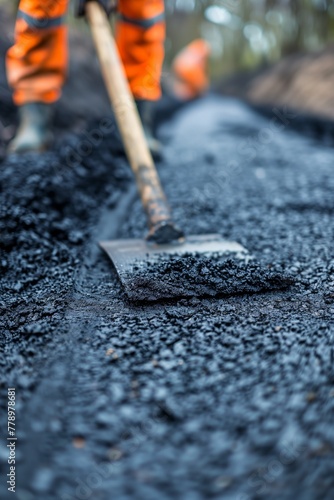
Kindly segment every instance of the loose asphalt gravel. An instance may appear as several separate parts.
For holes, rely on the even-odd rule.
[[[237,101],[211,95],[180,110],[159,128],[165,157],[158,168],[177,222],[189,234],[220,233],[223,237],[242,243],[269,272],[293,276],[293,282],[287,289],[210,298],[191,297],[145,304],[129,302],[110,262],[97,245],[98,239],[140,237],[146,232],[144,216],[110,119],[88,125],[88,134],[66,136],[49,154],[7,158],[0,165],[0,174],[3,187],[1,218],[2,268],[0,388],[1,392],[1,500],[16,498],[7,489],[7,387],[16,387],[17,463],[17,498],[21,500],[98,500],[307,499],[332,499],[334,495],[334,357],[333,346],[334,279],[333,242],[334,220],[334,152],[331,146],[293,132],[294,115],[278,109],[266,120]]]

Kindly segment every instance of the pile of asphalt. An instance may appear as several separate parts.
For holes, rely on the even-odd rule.
[[[334,328],[333,324],[334,302],[334,201],[333,150],[292,132],[287,123],[262,119],[239,103],[211,96],[181,111],[160,129],[166,159],[158,168],[178,224],[189,234],[216,233],[242,244],[268,272],[291,275],[296,282],[287,289],[212,298],[191,298],[142,304],[130,303],[108,258],[98,248],[99,237],[142,238],[146,233],[146,221],[138,199],[120,212],[132,178],[123,157],[119,155],[111,133],[88,152],[87,135],[69,137],[48,154],[13,157],[1,162],[2,201],[2,301],[0,350],[1,424],[6,431],[7,409],[7,387],[16,387],[17,457],[17,497],[24,500],[153,500],[256,499],[331,499],[333,495]],[[0,443],[1,470],[7,473],[7,451],[5,438]],[[1,474],[0,498],[13,498]],[[87,132],[90,138],[98,139],[95,124]],[[73,152],[82,157],[77,164]]]
[[[115,153],[120,147],[112,134],[104,134],[100,150],[92,145],[91,155],[81,154],[89,144],[86,134],[76,136],[69,136],[51,152],[41,155],[32,154],[13,155],[0,164],[1,185],[3,190],[0,223],[1,240],[0,244],[1,296],[0,313],[2,329],[2,346],[6,355],[0,361],[3,370],[2,375],[1,394],[5,400],[7,369],[13,369],[12,378],[24,388],[30,388],[40,375],[32,368],[38,359],[45,357],[44,349],[38,347],[52,341],[54,331],[62,317],[71,295],[77,271],[81,265],[85,247],[89,242],[93,226],[104,200],[108,199],[109,207],[116,204],[132,176],[123,160],[115,161]],[[28,359],[27,371],[17,364],[22,355]],[[106,117],[107,122],[112,124],[112,117]]]
[[[216,253],[210,254],[189,253],[184,255],[160,254],[156,256],[148,255],[147,261],[136,261],[131,268],[123,271],[120,275],[128,298],[133,301],[145,302],[167,299],[203,297],[229,296],[237,294],[262,292],[278,290],[287,288],[294,283],[293,278],[285,273],[274,272],[253,261],[249,261],[247,257]]]

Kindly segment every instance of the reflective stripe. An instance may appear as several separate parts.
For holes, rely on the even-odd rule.
[[[31,27],[35,29],[45,29],[57,27],[61,26],[65,20],[65,16],[63,16],[52,18],[38,18],[31,16],[20,9],[17,14],[17,19],[22,19]]]
[[[158,15],[148,19],[136,19],[130,18],[122,14],[118,14],[121,21],[139,26],[144,28],[147,29],[151,27],[157,23],[164,21],[165,17],[164,13],[162,13]]]

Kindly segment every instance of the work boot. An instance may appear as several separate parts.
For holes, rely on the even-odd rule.
[[[52,105],[40,102],[30,102],[19,107],[19,127],[15,136],[8,146],[8,153],[40,152],[45,151],[52,144],[53,135],[51,131],[52,117]]]
[[[155,136],[154,129],[154,116],[156,101],[140,99],[139,98],[136,102],[137,107],[142,123],[147,143],[153,157],[157,158],[161,157],[161,144]]]

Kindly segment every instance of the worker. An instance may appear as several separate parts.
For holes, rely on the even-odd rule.
[[[14,89],[13,98],[19,109],[20,124],[16,135],[9,148],[11,152],[40,151],[48,148],[52,140],[51,128],[52,124],[52,104],[59,99],[66,76],[68,55],[67,44],[67,28],[65,22],[65,17],[68,6],[68,0],[20,0],[15,29],[15,43],[7,53],[7,72],[9,84]],[[164,54],[165,25],[164,20],[164,0],[120,0],[118,6],[120,17],[116,34],[117,44],[131,89],[136,101],[150,147],[154,150],[158,148],[157,140],[153,137],[152,124],[153,103],[161,96],[160,78]],[[78,10],[80,14],[84,14],[86,1],[80,0]],[[107,10],[109,1],[100,1]]]
[[[207,72],[207,68],[208,58],[210,54],[210,45],[204,40],[200,38],[193,41],[177,54],[172,63],[172,94],[182,101],[187,101],[195,99],[203,95],[209,89],[209,80]]]
[[[15,43],[7,52],[6,64],[8,81],[13,90],[13,101],[19,108],[19,125],[16,135],[9,145],[9,152],[45,151],[52,142],[52,131],[53,103],[59,99],[66,77],[68,56],[66,16],[69,0],[20,0],[15,29]],[[165,25],[163,0],[118,0],[118,21],[116,31],[116,41],[132,93],[133,93],[143,125],[148,144],[153,154],[159,152],[160,146],[153,132],[153,116],[155,104],[161,95],[161,86],[160,82],[164,53]],[[193,71],[187,67],[185,53],[179,62],[180,81],[176,87],[176,92],[180,90],[184,99],[184,89],[189,79],[191,99],[198,93],[198,85],[193,85],[193,79],[203,72],[192,49],[188,59],[200,69]],[[85,6],[89,0],[79,0],[77,7],[78,15],[85,15]],[[110,4],[109,0],[98,0],[108,14]],[[198,53],[200,58],[206,58],[202,48]],[[200,77],[199,85],[203,91],[205,85]]]

